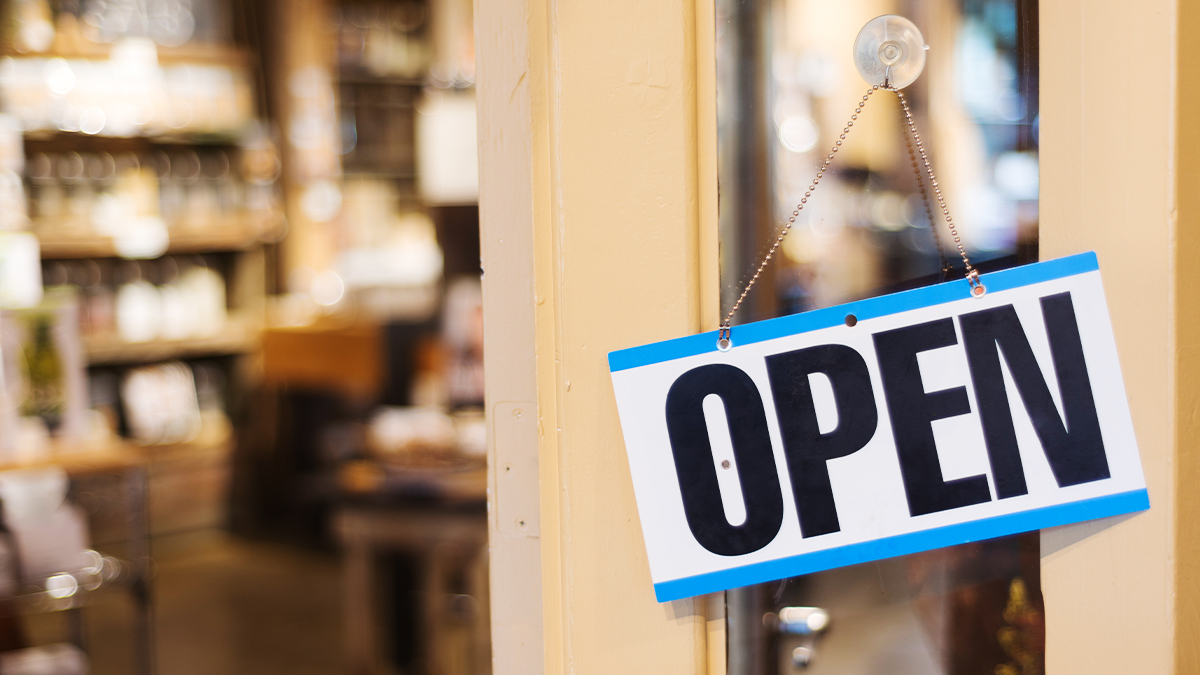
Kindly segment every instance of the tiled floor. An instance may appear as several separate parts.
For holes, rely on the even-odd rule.
[[[326,675],[342,673],[341,576],[334,556],[279,545],[246,541],[221,532],[207,531],[159,539],[154,542],[157,644],[159,675]],[[133,672],[129,600],[118,591],[111,591],[85,611],[93,675],[127,675]],[[37,643],[62,640],[62,617],[39,617],[27,623],[28,632]]]

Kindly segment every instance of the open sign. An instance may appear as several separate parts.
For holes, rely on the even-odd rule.
[[[987,294],[974,298],[965,279],[735,328],[731,350],[718,351],[714,332],[612,352],[609,360],[656,596],[663,601],[934,548],[1147,509],[1149,503],[1096,257],[1090,253],[984,275]]]

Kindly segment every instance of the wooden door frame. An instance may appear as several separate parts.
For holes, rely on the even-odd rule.
[[[715,327],[718,321],[716,210],[715,36],[712,0],[582,3],[476,0],[476,19],[489,446],[494,663],[497,673],[724,672],[723,596],[658,605],[653,598],[606,366],[607,351]],[[1200,132],[1178,123],[1200,104],[1200,50],[1187,35],[1200,25],[1200,9],[1177,0],[1043,0],[1040,5],[1041,254],[1044,259],[1094,249],[1100,260],[1152,502],[1147,513],[1045,531],[1042,536],[1049,673],[1197,672],[1200,583],[1199,457],[1192,450],[1200,428],[1200,318],[1189,262],[1200,257]]]
[[[489,418],[490,526],[494,667],[496,673],[725,673],[724,595],[658,604],[653,594],[607,367],[608,351],[717,327],[718,320],[715,11],[713,0],[609,0],[599,3],[563,3],[522,0],[477,0],[475,12],[479,115],[481,241],[484,275],[486,399]]]

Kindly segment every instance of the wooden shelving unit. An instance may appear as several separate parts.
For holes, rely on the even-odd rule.
[[[125,268],[111,260],[124,258],[150,260],[166,255],[200,256],[224,278],[228,319],[212,334],[182,339],[161,339],[131,344],[110,333],[82,335],[82,347],[89,376],[119,383],[130,368],[173,360],[224,358],[206,366],[218,368],[225,379],[224,392],[252,389],[256,375],[250,356],[259,349],[270,275],[269,245],[279,241],[284,230],[282,214],[251,211],[234,212],[212,209],[212,218],[180,208],[176,221],[169,226],[166,247],[160,251],[136,251],[116,239],[94,232],[85,216],[74,215],[80,222],[39,220],[31,187],[29,212],[35,216],[30,230],[38,236],[42,260],[62,262],[62,269],[81,270],[89,259],[98,259],[105,275],[100,282],[114,292],[124,282],[120,274],[107,271]],[[206,412],[204,429],[195,440],[170,445],[142,445],[131,439],[115,437],[99,442],[55,441],[40,458],[0,468],[59,466],[75,477],[124,470],[140,472],[149,500],[147,526],[151,535],[221,525],[227,520],[229,479],[236,440],[225,413]],[[240,131],[197,127],[197,131],[149,131],[129,136],[94,135],[50,129],[25,132],[25,155],[130,154],[143,158],[154,153],[227,153],[230,172],[239,172]],[[157,47],[158,62],[165,68],[177,65],[216,66],[231,69],[252,83],[261,73],[253,50],[230,44],[189,44],[178,48]],[[17,54],[0,50],[0,57],[108,60],[111,47],[79,40],[52,53]],[[110,388],[116,398],[105,405],[122,406],[120,385]],[[260,118],[264,113],[255,97],[251,114]],[[225,401],[226,409],[238,405],[232,396]],[[104,529],[93,522],[93,536]],[[78,277],[67,275],[68,283],[79,283]],[[234,176],[234,180],[259,180]],[[146,268],[159,269],[152,261]],[[91,213],[65,210],[61,213]]]
[[[12,457],[0,462],[0,471],[57,467],[70,475],[73,501],[88,514],[92,545],[127,560],[121,579],[135,590],[136,673],[155,673],[150,536],[228,525],[230,486],[237,439],[229,418],[244,418],[245,393],[256,386],[255,352],[260,348],[269,288],[275,276],[272,248],[284,233],[282,214],[250,210],[275,208],[274,175],[250,159],[278,159],[277,150],[247,131],[265,118],[256,3],[233,3],[194,14],[197,42],[138,53],[139,65],[159,64],[158,73],[140,79],[141,91],[117,100],[99,78],[125,78],[94,63],[114,58],[114,44],[91,43],[82,30],[71,30],[71,12],[79,19],[80,7],[50,3],[56,32],[52,51],[16,53],[6,29],[0,56],[23,75],[5,81],[13,100],[46,100],[88,111],[97,107],[107,118],[94,127],[43,114],[36,105],[25,105],[24,156],[30,160],[25,181],[31,232],[38,237],[45,284],[77,284],[78,330],[60,331],[71,344],[60,348],[77,394],[80,366],[86,367],[84,395],[71,398],[72,407],[85,395],[95,410],[83,416],[90,437],[33,442],[42,435],[22,434]],[[193,367],[202,422],[197,437],[176,444],[144,444],[134,440],[125,398],[133,369],[178,359]],[[203,302],[213,304],[223,282],[227,320],[206,336],[127,343],[110,330],[133,315],[150,314],[156,301],[148,292],[140,305],[124,300],[120,291],[136,281],[164,288],[193,288],[178,274],[200,266],[222,278],[205,280]],[[156,248],[98,233],[91,226],[105,193],[136,204],[137,219],[161,216],[168,221],[168,238],[155,231]],[[58,58],[67,60],[71,74],[89,86],[50,90],[38,75]],[[136,123],[111,112],[127,104],[152,104]],[[48,609],[79,609],[86,594],[82,592]],[[0,9],[11,20],[15,2],[0,0]],[[30,599],[41,612],[48,606],[41,594]],[[131,176],[138,167],[155,169]],[[104,86],[103,97],[89,94]]]

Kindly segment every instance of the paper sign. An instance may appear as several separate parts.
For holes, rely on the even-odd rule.
[[[664,601],[941,547],[1147,509],[1149,503],[1096,256],[1090,253],[983,275],[987,294],[974,298],[965,279],[733,328],[731,350],[718,351],[716,331],[614,352],[609,360],[656,596]]]

